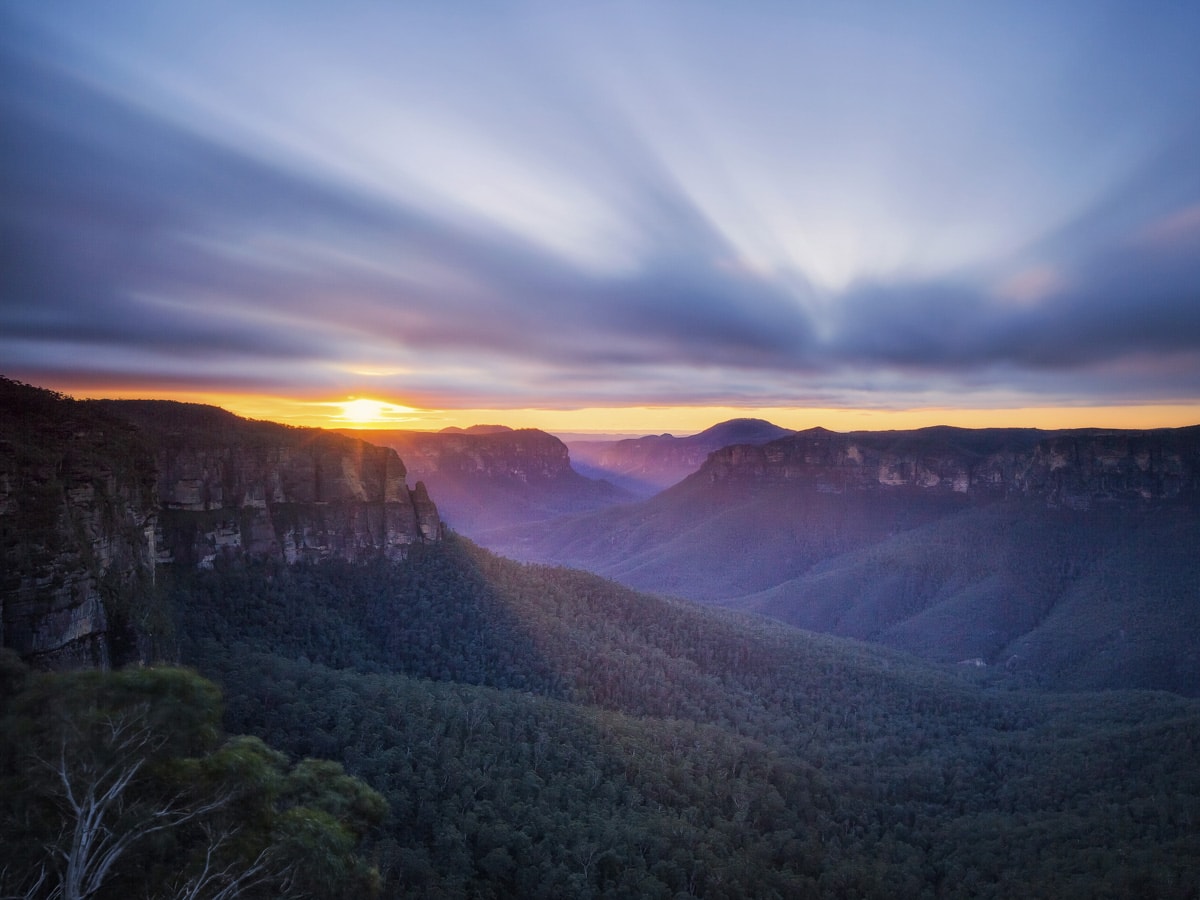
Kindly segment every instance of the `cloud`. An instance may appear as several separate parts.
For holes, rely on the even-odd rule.
[[[1144,137],[1101,177],[1075,180],[1070,203],[1041,197],[1011,221],[984,222],[977,233],[1007,240],[995,253],[980,255],[977,238],[937,241],[975,211],[992,215],[1022,166],[1011,165],[1001,185],[971,188],[972,203],[955,207],[956,195],[1000,155],[956,161],[945,185],[929,179],[891,185],[911,158],[928,170],[949,151],[924,134],[905,132],[900,157],[871,140],[871,107],[837,108],[833,127],[763,103],[754,115],[782,116],[779,136],[747,112],[747,131],[774,137],[771,153],[745,155],[749,137],[721,131],[711,110],[677,122],[654,114],[672,97],[638,98],[629,85],[571,70],[549,90],[522,100],[507,127],[489,86],[462,109],[491,109],[478,123],[451,115],[390,119],[384,125],[408,165],[459,149],[422,187],[411,169],[385,166],[382,138],[327,144],[328,130],[289,132],[277,121],[246,128],[254,107],[232,109],[228,120],[163,105],[168,92],[138,94],[103,67],[32,31],[0,42],[0,220],[0,357],[26,380],[73,371],[100,382],[192,383],[225,389],[239,383],[335,393],[378,385],[395,395],[466,406],[606,403],[849,404],[979,400],[998,395],[1193,398],[1200,394],[1200,121],[1194,112],[1179,115],[1167,140]],[[934,122],[987,92],[969,91],[886,126]],[[865,166],[865,188],[832,149],[831,137],[851,132],[860,139],[847,154]],[[503,78],[524,91],[552,58],[516,64]],[[894,215],[919,207],[923,189],[934,212],[914,216],[911,236]],[[933,65],[899,80],[925,88],[945,71]],[[973,133],[952,142],[971,151],[983,141]],[[1045,225],[1047,207],[1066,209],[1058,225]],[[728,95],[753,98],[752,84],[736,83]],[[363,96],[362,110],[399,115]],[[705,80],[682,93],[698,105]],[[669,82],[669,59],[649,69]],[[884,214],[875,208],[889,198],[904,201]],[[335,122],[363,123],[333,109]],[[1079,119],[1099,128],[1093,109]]]
[[[1200,211],[1200,116],[1193,114],[1188,128],[1181,128],[1169,143],[1070,222],[985,272],[967,270],[952,277],[913,280],[863,281],[851,286],[837,301],[828,349],[831,359],[865,365],[885,365],[944,372],[1005,368],[1007,377],[1028,384],[1031,378],[1014,378],[1012,372],[1076,371],[1093,379],[1103,369],[1121,370],[1126,379],[1141,370],[1146,382],[1159,378],[1158,395],[1193,397],[1195,380],[1146,362],[1164,356],[1193,361],[1200,353]]]
[[[97,344],[179,350],[186,355],[337,357],[357,335],[411,349],[474,349],[559,359],[709,361],[785,353],[806,334],[802,315],[785,294],[767,283],[720,270],[716,263],[731,251],[694,209],[659,185],[660,203],[642,202],[645,229],[671,236],[670,257],[653,258],[638,272],[608,276],[573,266],[522,238],[492,227],[462,227],[423,211],[370,200],[334,183],[320,183],[232,151],[52,73],[31,67],[14,74],[10,63],[2,109],[7,131],[21,136],[0,179],[7,205],[1,219],[10,277],[3,298],[7,340],[69,345]]]

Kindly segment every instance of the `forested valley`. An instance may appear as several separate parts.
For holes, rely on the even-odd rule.
[[[314,756],[334,761],[383,797],[386,809],[359,849],[388,897],[1194,897],[1200,886],[1200,703],[1171,694],[1144,692],[1053,694],[974,668],[934,666],[883,648],[803,632],[781,624],[638,593],[576,570],[511,563],[453,535],[440,544],[415,546],[405,562],[219,565],[211,571],[161,570],[158,591],[171,610],[172,629],[160,635],[159,657],[179,659],[221,687],[227,733],[253,735],[295,760]]]

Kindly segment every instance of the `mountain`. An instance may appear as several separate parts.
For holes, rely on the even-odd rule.
[[[9,380],[0,380],[0,514],[4,576],[0,584],[1,643],[43,666],[113,665],[145,656],[157,614],[148,601],[159,565],[172,559],[186,565],[212,566],[218,559],[356,559],[375,555],[402,556],[412,544],[440,538],[438,511],[421,483],[408,490],[404,465],[393,451],[332,433],[246,420],[214,407],[158,401],[78,401]]]
[[[1200,559],[1192,549],[1200,544],[1200,428],[1136,432],[1085,430],[1056,432],[935,428],[904,432],[838,434],[818,428],[760,446],[736,445],[714,452],[697,474],[648,501],[505,535],[491,546],[510,557],[588,568],[634,587],[766,614],[806,628],[875,641],[941,661],[973,660],[1069,687],[1155,687],[1200,694]]]
[[[667,434],[614,441],[573,441],[568,444],[574,469],[589,477],[606,479],[640,497],[647,497],[680,481],[698,469],[712,451],[734,444],[762,444],[793,433],[762,419],[743,418],[722,422],[694,435],[680,438]]]
[[[395,430],[370,430],[342,431],[394,449],[405,461],[412,476],[423,481],[436,498],[444,520],[458,532],[486,543],[488,530],[540,521],[571,513],[588,511],[631,500],[632,496],[608,483],[587,478],[572,469],[567,448],[558,438],[536,429],[513,430],[502,426],[474,426],[468,429],[446,429],[438,433]]]
[[[515,430],[508,426],[496,424],[477,424],[464,428],[456,426],[451,426],[441,429],[439,433],[448,434],[495,434],[509,432]]]

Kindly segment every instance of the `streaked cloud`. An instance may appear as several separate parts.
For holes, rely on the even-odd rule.
[[[1051,10],[1025,3],[969,12],[951,3],[901,11],[889,4],[828,5],[520,4],[509,10],[351,4],[337,13],[310,6],[147,4],[6,6],[0,48],[0,120],[5,138],[0,176],[0,355],[5,373],[37,382],[236,388],[301,396],[364,395],[414,405],[585,407],[610,405],[807,406],[1007,405],[1200,402],[1200,12],[1182,5],[1070,4]]]

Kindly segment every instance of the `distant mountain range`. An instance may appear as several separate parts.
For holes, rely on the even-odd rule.
[[[839,434],[816,428],[758,446],[734,445],[715,451],[694,475],[649,500],[492,537],[491,548],[514,558],[574,566],[607,575],[633,587],[759,612],[803,627],[887,644],[941,661],[974,661],[1021,671],[1051,683],[1080,687],[1153,686],[1200,694],[1200,502],[1200,428],[1132,432],[930,428],[917,431]]]
[[[612,441],[571,441],[567,444],[575,470],[591,478],[605,479],[641,498],[648,497],[680,481],[697,470],[711,452],[733,444],[762,444],[793,433],[762,419],[744,418],[719,423],[695,435],[680,437],[664,434]]]

